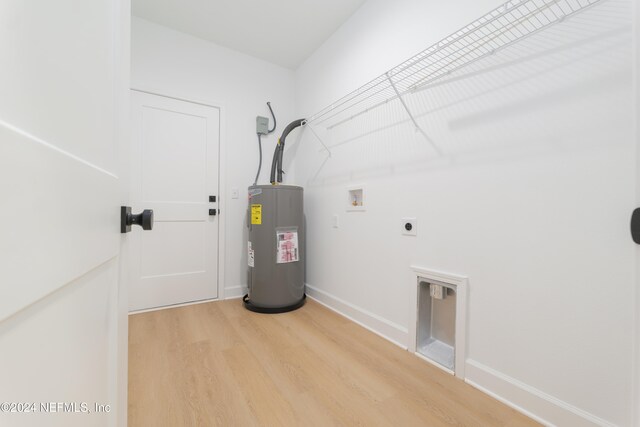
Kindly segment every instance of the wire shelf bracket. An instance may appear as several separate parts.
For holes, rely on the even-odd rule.
[[[436,81],[450,75],[472,63],[487,57],[526,38],[606,0],[510,0],[471,23],[345,96],[309,117],[308,122],[330,130],[385,104],[392,100],[399,99],[417,130],[440,152],[436,145],[418,124],[403,98],[411,93],[426,89]]]
[[[311,132],[320,143],[327,152],[328,153],[328,157],[331,157],[332,154],[330,150],[323,140],[317,133],[313,128],[308,121],[305,121],[304,124]]]
[[[417,122],[414,116],[404,100],[401,93],[398,90],[391,77],[389,73],[386,73],[387,78],[396,95],[397,99],[399,100],[410,119],[414,125],[417,132],[421,133],[428,143],[430,143],[436,152],[440,155],[442,155],[442,153],[438,146],[435,143],[427,134]]]

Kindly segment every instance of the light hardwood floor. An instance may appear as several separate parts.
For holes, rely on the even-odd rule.
[[[303,308],[290,313],[272,315],[251,313],[242,307],[240,300],[227,300],[139,314],[130,316],[129,356],[129,426],[333,426],[530,426],[536,423],[457,379],[317,303],[309,300]]]

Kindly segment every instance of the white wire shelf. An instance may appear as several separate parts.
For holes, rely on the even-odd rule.
[[[415,127],[436,150],[441,151],[420,127],[403,99],[405,96],[425,88],[439,79],[443,78],[472,63],[488,56],[573,15],[603,0],[512,0],[495,9],[468,25],[438,42],[411,58],[345,96],[308,118],[308,122],[330,130],[391,101],[398,99]]]

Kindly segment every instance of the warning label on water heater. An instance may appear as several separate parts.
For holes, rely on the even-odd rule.
[[[299,261],[298,234],[298,231],[277,231],[277,263],[287,263]]]
[[[250,267],[254,267],[255,265],[255,253],[253,249],[252,248],[252,244],[250,240],[248,243],[248,266]]]
[[[254,225],[261,225],[262,221],[262,205],[260,204],[252,204],[251,207],[251,224]]]

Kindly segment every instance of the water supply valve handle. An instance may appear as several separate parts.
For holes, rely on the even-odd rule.
[[[132,208],[127,206],[121,206],[121,233],[127,233],[131,231],[131,225],[135,224],[141,226],[145,230],[152,230],[154,222],[154,214],[153,210],[147,209],[139,214],[132,214]]]

